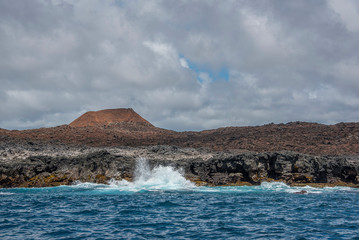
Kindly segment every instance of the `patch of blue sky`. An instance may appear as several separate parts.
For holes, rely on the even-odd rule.
[[[229,81],[229,72],[228,68],[224,67],[220,68],[219,70],[211,69],[205,65],[197,63],[194,62],[186,58],[182,55],[179,55],[179,58],[185,60],[185,65],[187,65],[183,67],[187,67],[191,70],[195,72],[197,76],[197,80],[202,83],[204,80],[201,76],[201,75],[206,74],[211,80],[212,81],[222,80]]]
[[[125,4],[123,0],[116,0],[114,1],[117,6],[120,7],[124,7]]]

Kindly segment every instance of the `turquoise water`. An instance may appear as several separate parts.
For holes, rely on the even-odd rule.
[[[282,183],[264,183],[260,186],[228,187],[197,187],[183,178],[179,172],[170,167],[158,167],[151,170],[146,163],[140,163],[137,169],[135,182],[111,181],[109,185],[81,183],[71,186],[64,186],[48,188],[34,188],[0,189],[0,239],[359,239],[359,189],[339,187],[333,188],[313,188],[309,187],[299,188],[290,187]],[[307,194],[296,194],[304,189]]]

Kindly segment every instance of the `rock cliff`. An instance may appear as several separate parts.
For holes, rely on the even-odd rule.
[[[358,186],[359,176],[359,158],[314,156],[285,151],[279,152],[255,153],[214,152],[202,149],[182,148],[171,146],[156,146],[132,148],[125,147],[92,148],[86,147],[59,145],[38,146],[29,144],[9,147],[3,145],[0,149],[0,187],[35,187],[54,186],[66,184],[71,184],[76,181],[105,183],[111,179],[122,180],[120,179],[132,180],[135,166],[135,162],[138,157],[146,157],[152,166],[159,165],[165,166],[170,165],[182,170],[186,178],[200,185],[208,185],[212,186],[225,185],[259,184],[263,181],[281,181],[291,184],[339,185]]]

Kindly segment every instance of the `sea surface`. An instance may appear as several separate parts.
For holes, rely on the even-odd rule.
[[[44,188],[28,188],[0,189],[0,239],[359,239],[359,189],[343,187],[325,188],[299,187],[290,187],[282,183],[263,183],[259,186],[221,187],[197,187],[183,177],[181,172],[170,167],[157,166],[152,170],[144,159],[138,161],[134,182],[120,181],[111,181],[108,185],[78,182],[74,185]]]

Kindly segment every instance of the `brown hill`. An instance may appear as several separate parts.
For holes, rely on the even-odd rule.
[[[131,108],[121,108],[117,109],[109,109],[97,111],[91,111],[87,112],[69,124],[72,127],[79,127],[100,126],[122,123],[132,123],[146,125],[151,126],[153,125],[144,119]]]

